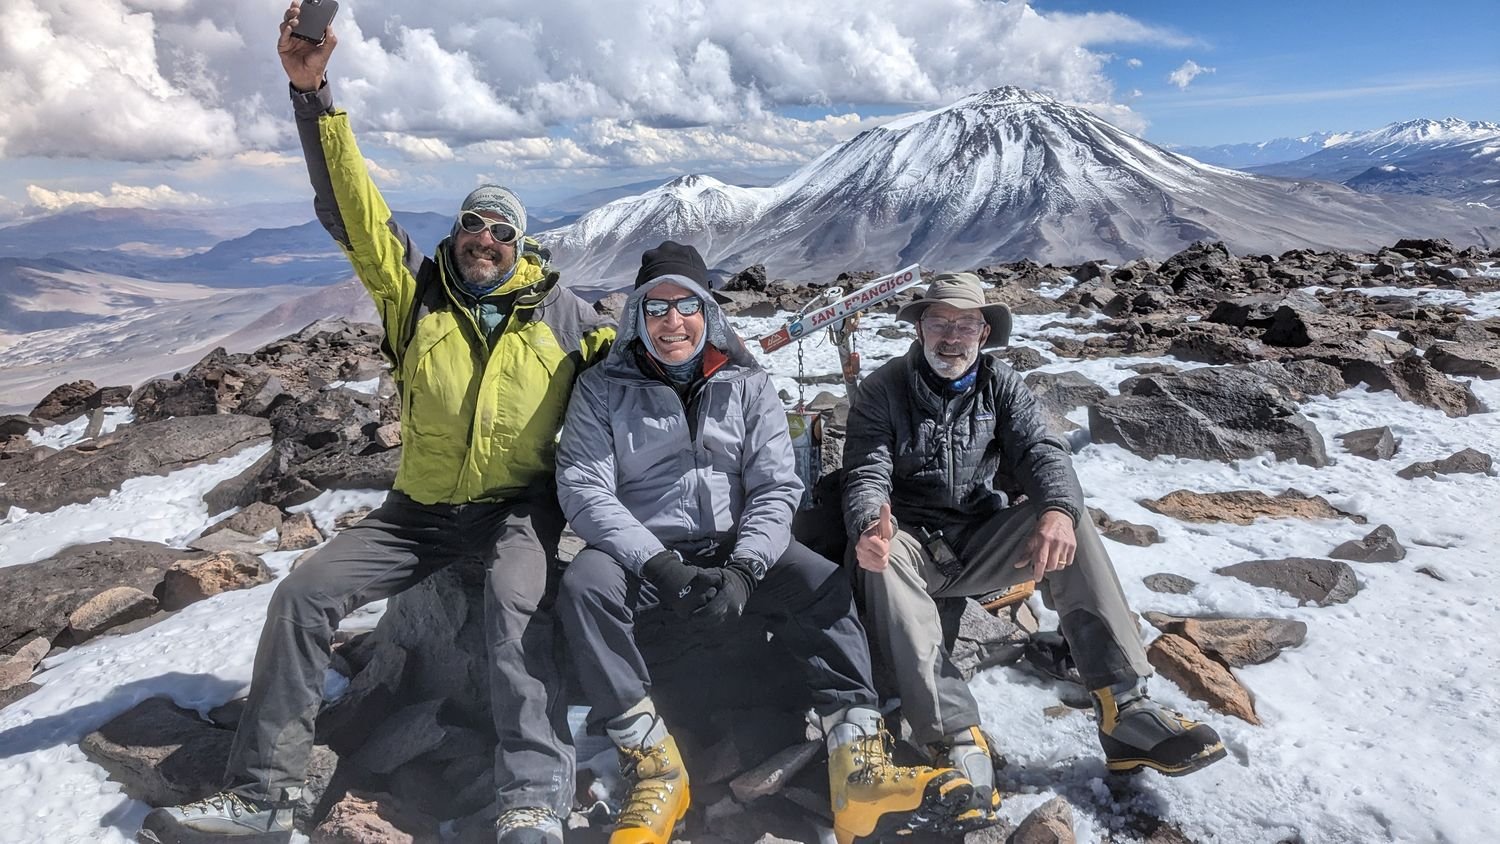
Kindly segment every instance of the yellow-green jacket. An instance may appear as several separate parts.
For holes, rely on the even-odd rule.
[[[528,238],[513,277],[495,294],[510,298],[510,312],[496,336],[486,338],[450,276],[448,239],[438,246],[436,259],[425,256],[396,222],[369,175],[345,113],[334,109],[328,84],[316,92],[292,94],[297,125],[314,190],[318,218],[344,250],[376,306],[386,334],[384,348],[401,389],[403,453],[394,488],[425,504],[504,500],[552,479],[557,435],[577,373],[606,354],[615,330],[574,294],[564,288],[546,263],[547,253]]]

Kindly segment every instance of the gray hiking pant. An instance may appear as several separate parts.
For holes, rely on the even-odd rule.
[[[401,593],[438,569],[460,560],[479,559],[489,566],[484,614],[490,662],[490,695],[496,733],[495,777],[499,810],[528,806],[548,807],[566,818],[573,799],[573,751],[555,650],[559,642],[551,610],[557,580],[556,549],[564,520],[553,495],[545,494],[495,503],[424,505],[393,491],[382,506],[337,536],[280,582],[271,600],[255,660],[250,693],[230,755],[228,775],[230,786],[252,798],[280,800],[284,791],[301,789],[310,755],[333,634],[340,620],[362,605]]]
[[[965,532],[953,550],[964,566],[955,577],[945,577],[915,536],[901,529],[892,541],[889,567],[882,572],[860,571],[867,617],[873,633],[897,680],[904,716],[912,728],[915,743],[939,742],[944,736],[980,724],[978,708],[968,686],[944,646],[942,626],[935,598],[977,597],[1030,579],[1031,568],[1014,568],[1040,514],[1036,506],[1024,505],[1003,510]],[[1092,522],[1086,518],[1076,529],[1077,549],[1072,565],[1046,575],[1039,585],[1046,603],[1059,614],[1063,633],[1084,683],[1092,690],[1151,674],[1137,628],[1103,544]]]
[[[794,541],[750,595],[743,614],[764,619],[767,628],[782,640],[800,663],[818,714],[828,715],[850,706],[873,706],[878,702],[872,683],[868,640],[854,608],[852,587],[844,569]],[[604,722],[619,716],[648,696],[651,683],[648,668],[633,635],[636,614],[661,610],[652,584],[628,571],[606,552],[590,547],[580,552],[568,566],[559,589],[557,609],[585,694]],[[724,544],[717,555],[694,556],[688,548],[677,548],[687,562],[702,566],[720,565],[730,548]],[[682,622],[684,635],[696,635],[691,616]]]

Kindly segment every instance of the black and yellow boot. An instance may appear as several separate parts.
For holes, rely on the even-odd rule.
[[[1196,771],[1224,757],[1226,750],[1218,734],[1209,726],[1189,719],[1152,701],[1145,693],[1145,682],[1142,678],[1092,691],[1100,740],[1106,755],[1108,769],[1113,772],[1131,773],[1150,768],[1171,776],[1180,776]]]
[[[973,786],[975,794],[975,809],[964,817],[966,824],[982,818],[987,822],[982,825],[991,825],[998,822],[997,812],[1000,805],[1000,795],[995,783],[995,768],[989,743],[979,727],[975,726],[949,735],[943,741],[929,746],[935,766],[953,768],[965,776]]]
[[[675,742],[647,700],[608,725],[607,731],[619,750],[621,769],[630,787],[610,839],[610,844],[668,844],[675,829],[685,816],[690,804],[688,778]]]
[[[829,759],[830,790],[834,821],[834,833],[839,844],[917,830],[952,831],[959,816],[974,809],[974,790],[968,780],[952,768],[910,767],[896,766],[891,757],[891,739],[877,710],[854,706],[826,724]]]

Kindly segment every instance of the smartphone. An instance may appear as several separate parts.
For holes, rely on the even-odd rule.
[[[298,24],[290,31],[293,36],[315,44],[321,44],[325,38],[325,33],[339,7],[337,0],[303,0],[298,15]]]

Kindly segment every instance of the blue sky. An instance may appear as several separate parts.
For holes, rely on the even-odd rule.
[[[1421,117],[1500,121],[1500,4],[1491,0],[1448,0],[1426,3],[1368,0],[1364,2],[1189,2],[1185,0],[1126,0],[1111,3],[1047,0],[1033,4],[1041,11],[1081,12],[1108,9],[1179,33],[1199,43],[1188,47],[1141,45],[1109,48],[1123,58],[1141,59],[1138,69],[1116,60],[1106,70],[1123,94],[1139,89],[1143,95],[1125,100],[1150,123],[1145,135],[1154,142],[1178,145],[1208,145],[1291,137],[1319,130],[1350,131]],[[1215,71],[1197,76],[1184,91],[1167,81],[1167,75],[1188,59]]]
[[[347,109],[379,184],[398,208],[445,208],[482,180],[511,184],[531,201],[544,202],[602,187],[696,172],[769,177],[789,171],[892,115],[942,106],[977,90],[1011,83],[1081,105],[1161,145],[1182,146],[1258,141],[1322,130],[1353,131],[1421,117],[1500,121],[1500,2],[1349,3],[1021,0],[630,0],[423,0],[349,0],[335,23],[340,43],[331,66],[337,103]],[[284,0],[76,0],[65,6],[46,0],[6,0],[8,36],[0,50],[0,222],[72,207],[99,205],[196,209],[265,201],[303,201],[309,193],[273,46]]]

